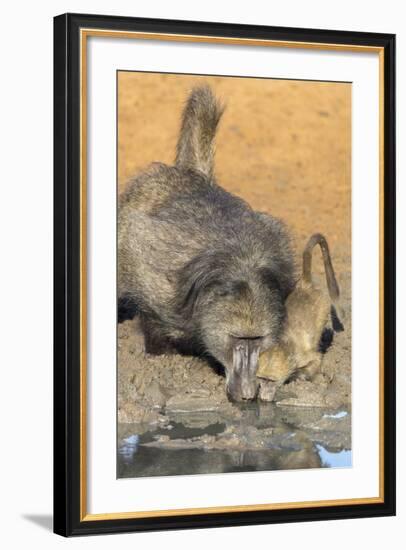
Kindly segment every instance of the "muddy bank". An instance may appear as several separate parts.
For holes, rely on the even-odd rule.
[[[177,354],[154,356],[145,353],[143,337],[137,317],[133,320],[120,323],[118,331],[118,423],[140,423],[148,425],[166,425],[170,414],[206,412],[216,413],[226,418],[236,419],[242,417],[241,409],[227,399],[224,387],[224,377],[214,370],[206,360],[196,357],[184,356]],[[326,380],[319,384],[298,380],[287,383],[278,390],[274,400],[276,406],[305,407],[334,410],[350,408],[351,386],[351,331],[348,293],[350,280],[341,274],[340,278],[345,314],[345,331],[335,332],[331,343],[323,357],[323,370],[326,375]]]

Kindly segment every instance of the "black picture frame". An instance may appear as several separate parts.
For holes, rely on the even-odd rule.
[[[395,35],[387,34],[289,28],[92,15],[64,14],[54,18],[54,532],[64,536],[174,529],[185,529],[273,523],[386,516],[395,515],[395,227]],[[321,44],[354,45],[381,48],[384,60],[383,90],[384,94],[383,162],[384,194],[384,241],[383,246],[384,268],[384,319],[383,424],[384,433],[383,450],[383,497],[381,502],[254,511],[234,511],[223,513],[203,513],[163,517],[87,520],[81,516],[80,500],[81,442],[80,402],[81,388],[80,365],[81,360],[80,341],[80,114],[80,32],[81,28],[146,32],[146,33],[214,36]]]

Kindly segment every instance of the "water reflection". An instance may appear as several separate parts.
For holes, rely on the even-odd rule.
[[[345,449],[335,452],[331,452],[326,449],[320,445],[316,445],[323,467],[334,468],[343,468],[352,466],[352,454],[351,450],[345,450]]]
[[[125,464],[130,464],[133,462],[134,456],[138,449],[139,439],[139,435],[135,434],[130,436],[123,439],[118,447],[118,454]]]
[[[212,412],[204,412],[173,415],[165,426],[154,429],[140,424],[122,424],[118,426],[117,477],[124,478],[237,472],[321,468],[351,467],[352,458],[350,437],[351,429],[350,413],[346,411],[327,411],[291,408],[283,409],[269,405],[263,409],[256,406],[246,407],[238,420],[226,418]]]

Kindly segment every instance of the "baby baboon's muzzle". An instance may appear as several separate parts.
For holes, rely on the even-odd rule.
[[[252,400],[256,398],[258,390],[258,382],[256,376],[258,366],[259,352],[262,338],[236,338],[233,345],[233,360],[232,369],[228,369],[226,385],[227,392],[230,398],[235,401]]]

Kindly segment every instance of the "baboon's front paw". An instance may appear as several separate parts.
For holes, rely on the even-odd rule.
[[[277,388],[278,387],[276,382],[261,379],[260,383],[259,392],[259,399],[263,400],[268,402],[273,401]]]

